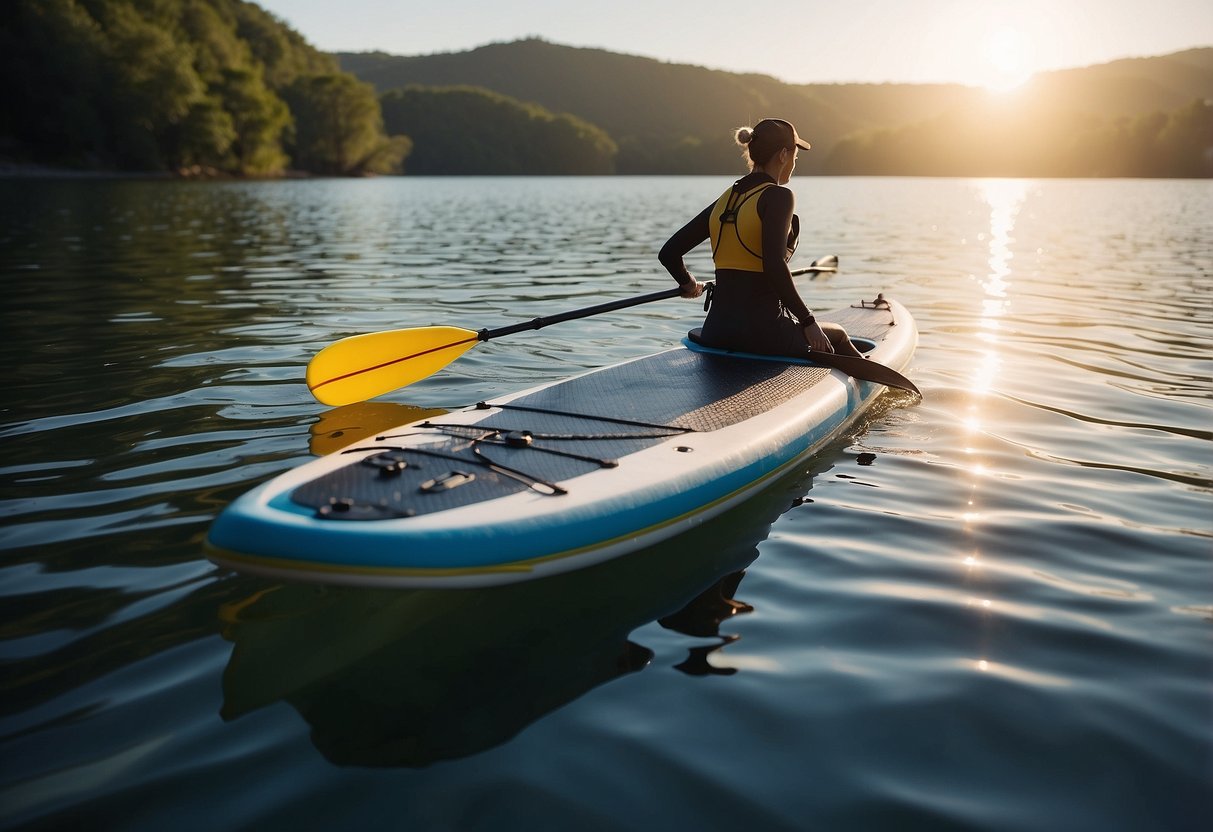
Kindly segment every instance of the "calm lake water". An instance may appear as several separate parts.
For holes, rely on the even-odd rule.
[[[302,369],[315,350],[350,333],[443,322],[478,330],[669,286],[654,256],[669,232],[719,194],[729,178],[400,179],[243,183],[0,181],[0,262],[5,380],[0,408],[0,690],[0,822],[4,827],[164,829],[780,829],[1204,830],[1213,806],[1213,183],[1206,181],[795,179],[804,232],[795,266],[834,252],[843,270],[800,284],[811,308],[833,308],[884,292],[909,305],[922,333],[911,375],[926,399],[893,396],[854,430],[754,501],[675,541],[581,573],[488,591],[365,591],[280,584],[215,569],[201,550],[208,523],[238,494],[356,434],[670,346],[703,315],[696,301],[666,301],[486,343],[431,379],[363,406],[329,410],[308,395]],[[710,260],[701,250],[689,262],[705,278]]]

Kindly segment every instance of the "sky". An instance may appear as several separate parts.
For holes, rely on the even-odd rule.
[[[956,83],[1010,90],[1037,71],[1085,66],[1126,57],[1159,55],[1199,46],[1213,46],[1213,0],[758,0],[752,3],[715,0],[255,0],[324,51],[378,51],[406,55],[461,51],[490,43],[537,37],[564,45],[589,47],[738,72],[759,72],[793,83],[869,82]]]

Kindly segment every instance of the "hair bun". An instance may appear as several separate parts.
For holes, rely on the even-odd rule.
[[[751,141],[753,137],[753,129],[749,127],[742,127],[737,130],[735,136],[736,142],[741,145],[748,145]]]

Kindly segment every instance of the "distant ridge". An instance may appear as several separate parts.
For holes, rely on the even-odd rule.
[[[733,128],[775,113],[793,120],[815,146],[800,164],[805,172],[831,172],[831,153],[846,138],[853,158],[856,138],[900,130],[957,113],[975,112],[998,100],[1029,113],[1065,113],[1102,123],[1179,110],[1199,99],[1213,99],[1213,47],[1191,49],[1165,56],[1125,59],[1095,66],[1042,73],[1002,100],[981,89],[957,84],[789,84],[767,75],[724,71],[589,48],[565,46],[536,38],[482,46],[469,51],[400,57],[379,52],[337,54],[341,68],[373,84],[380,93],[408,85],[474,85],[560,113],[568,113],[603,129],[619,146],[616,168],[621,173],[727,172],[737,170],[737,150],[729,141]]]
[[[620,145],[620,172],[679,172],[671,164],[715,171],[735,170],[738,154],[730,139],[733,129],[775,112],[796,122],[816,146],[828,147],[847,134],[883,124],[872,116],[886,105],[882,88],[856,85],[854,109],[839,106],[838,88],[789,85],[765,74],[739,74],[595,49],[564,46],[536,39],[486,45],[469,51],[421,56],[394,56],[381,53],[342,53],[337,56],[343,69],[374,85],[381,92],[412,84],[478,86],[558,112],[568,112],[602,128]],[[974,92],[962,86],[926,85],[915,88],[918,98],[937,110],[973,98]]]

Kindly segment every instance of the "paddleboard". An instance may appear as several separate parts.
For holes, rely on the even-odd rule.
[[[207,541],[210,560],[236,571],[289,580],[380,587],[481,587],[527,580],[577,569],[646,547],[692,528],[749,498],[852,424],[886,388],[804,360],[732,353],[699,345],[691,333],[681,346],[385,430],[270,480],[227,506],[211,527]],[[909,364],[918,340],[914,319],[900,303],[882,298],[819,315],[844,325],[868,358],[900,371]]]

